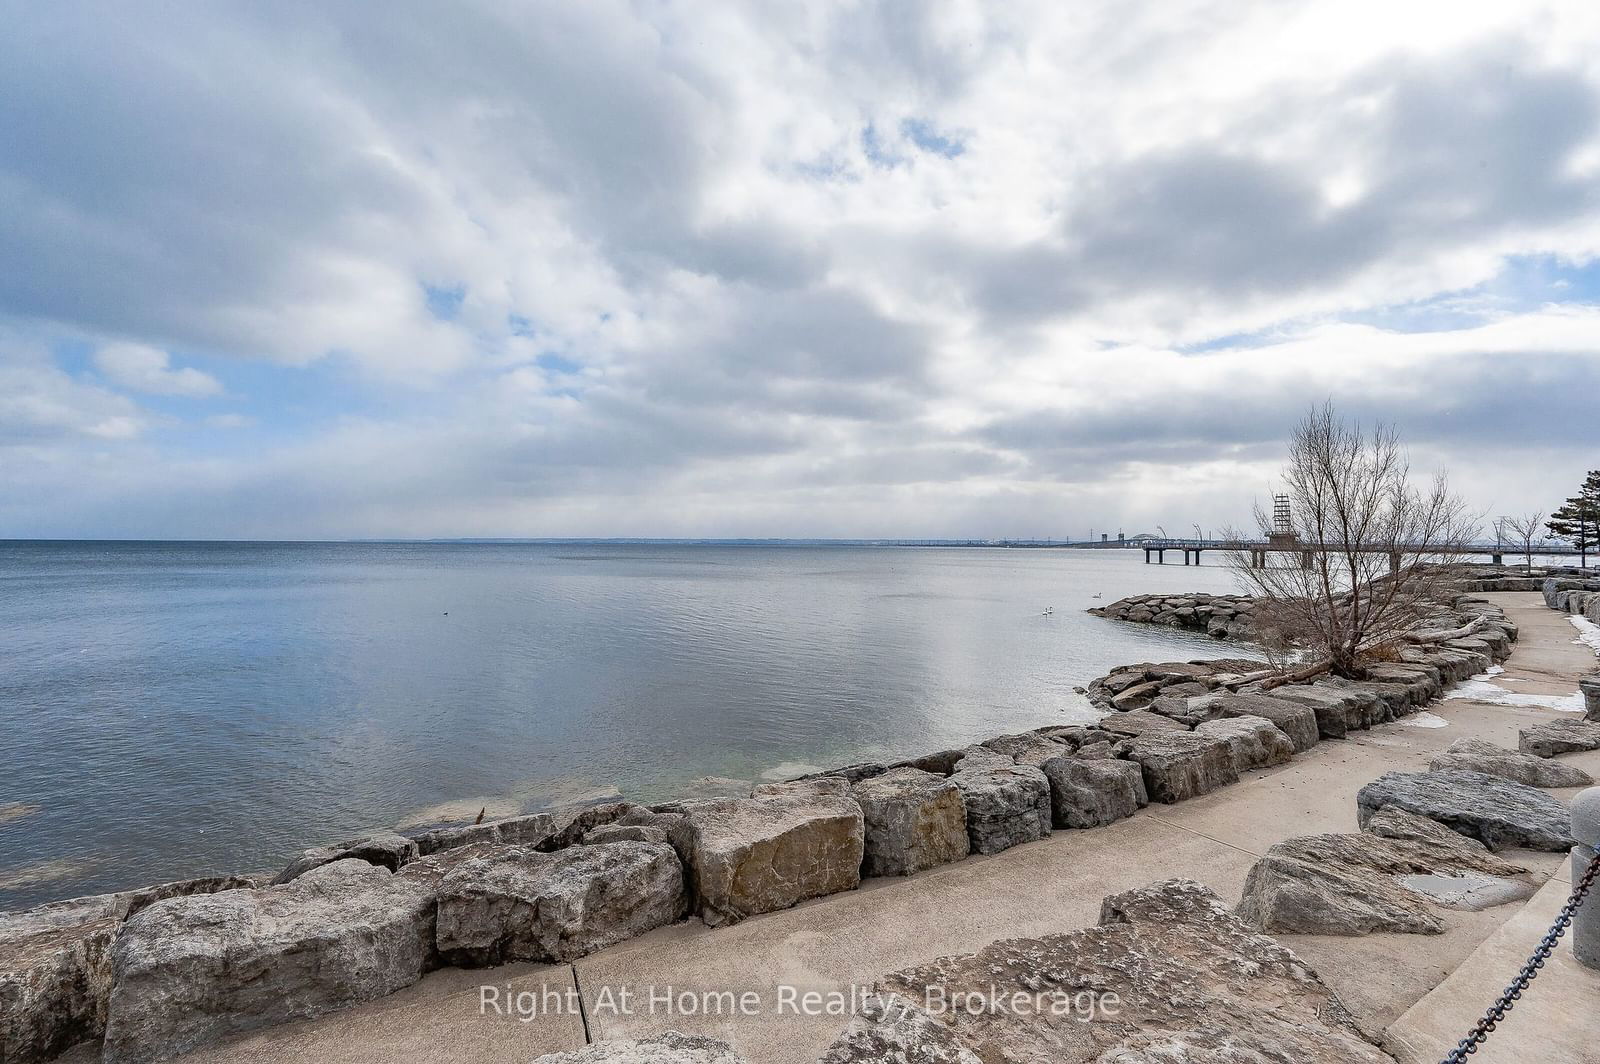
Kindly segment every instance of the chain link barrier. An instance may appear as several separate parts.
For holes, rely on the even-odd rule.
[[[1486,1040],[1513,1007],[1543,967],[1572,921],[1576,912],[1600,874],[1600,851],[1597,851],[1554,923],[1508,987],[1454,1050],[1445,1057],[1441,1064],[1463,1064]]]

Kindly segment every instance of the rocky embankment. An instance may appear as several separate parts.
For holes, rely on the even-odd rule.
[[[1450,682],[1480,672],[1508,652],[1516,629],[1489,603],[1463,596],[1452,608],[1458,617],[1487,616],[1489,624],[1469,638],[1417,648],[1363,682],[1325,680],[1262,692],[1224,690],[1221,683],[1252,662],[1148,664],[1124,668],[1090,685],[1090,697],[1109,711],[1097,724],[1053,726],[891,764],[857,764],[728,798],[683,800],[650,807],[619,801],[401,835],[390,831],[305,851],[277,875],[197,880],[0,914],[0,1060],[44,1060],[75,1043],[103,1038],[103,1059],[114,1064],[160,1060],[243,1032],[330,1012],[394,993],[441,966],[484,967],[515,961],[567,961],[688,916],[716,927],[858,886],[863,876],[910,875],[975,854],[992,854],[1063,829],[1092,829],[1129,816],[1149,802],[1178,802],[1236,781],[1244,772],[1281,763],[1321,741],[1416,711]]]
[[[1542,579],[1537,590],[1541,591],[1547,606],[1553,609],[1582,617],[1594,623],[1600,624],[1600,577],[1585,575],[1576,575],[1581,571],[1573,570],[1568,574],[1552,576]]]
[[[1250,639],[1252,634],[1251,617],[1255,607],[1250,596],[1201,594],[1183,595],[1150,594],[1130,596],[1104,606],[1087,610],[1090,614],[1116,620],[1161,625],[1204,633],[1218,639]]]

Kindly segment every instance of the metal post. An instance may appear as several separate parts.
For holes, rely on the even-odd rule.
[[[1572,881],[1576,886],[1600,845],[1600,787],[1591,787],[1578,794],[1571,804],[1573,837],[1576,843],[1572,851]],[[1573,928],[1573,948],[1576,959],[1587,967],[1600,970],[1600,904],[1591,899],[1588,904],[1579,907],[1574,917]]]

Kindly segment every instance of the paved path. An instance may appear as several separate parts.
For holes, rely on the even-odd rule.
[[[1196,801],[1152,808],[1106,829],[1065,832],[991,857],[977,857],[908,879],[870,881],[861,889],[715,931],[693,922],[661,930],[566,966],[438,972],[401,994],[355,1010],[267,1031],[184,1059],[192,1064],[301,1061],[364,1062],[411,1060],[525,1063],[538,1053],[604,1039],[675,1028],[728,1038],[756,1064],[811,1064],[847,1021],[841,1015],[806,1015],[800,999],[783,1009],[780,986],[840,994],[894,969],[985,946],[997,938],[1039,935],[1093,924],[1104,895],[1180,874],[1205,882],[1233,902],[1253,861],[1271,844],[1295,834],[1357,830],[1354,795],[1363,784],[1390,769],[1418,770],[1454,739],[1472,735],[1515,748],[1518,726],[1557,715],[1551,711],[1451,700],[1429,708],[1449,725],[1438,729],[1391,723],[1349,740],[1324,742],[1294,761]],[[1447,932],[1438,936],[1377,935],[1357,939],[1285,936],[1339,992],[1366,1029],[1376,1037],[1523,909],[1513,904],[1480,913],[1446,913]],[[1524,632],[1501,680],[1504,689],[1571,693],[1577,675],[1595,666],[1592,652],[1571,644],[1572,627],[1531,593],[1495,594]],[[697,1004],[706,992],[754,992],[761,1004],[751,1015],[690,1015],[639,1006],[652,989]],[[507,986],[555,995],[532,1021],[480,1012],[480,984]],[[1559,855],[1519,853],[1513,857],[1548,877],[1561,863]],[[1525,928],[1513,923],[1504,932],[1506,955],[1514,954]],[[575,983],[582,990],[583,1014],[564,1006]],[[1572,759],[1600,777],[1600,753]],[[620,1010],[623,987],[632,991],[633,1015]],[[1462,982],[1463,1002],[1479,989]]]

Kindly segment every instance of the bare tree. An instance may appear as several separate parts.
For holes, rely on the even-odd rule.
[[[1497,532],[1513,544],[1520,544],[1525,561],[1525,572],[1531,573],[1532,563],[1533,544],[1536,538],[1543,540],[1540,535],[1545,517],[1543,511],[1519,516],[1507,516],[1499,518],[1497,522]]]
[[[1448,633],[1418,634],[1446,598],[1442,568],[1426,564],[1469,541],[1476,527],[1440,472],[1426,488],[1415,488],[1397,430],[1381,423],[1368,429],[1339,416],[1330,402],[1311,410],[1293,432],[1282,482],[1290,504],[1291,528],[1276,532],[1273,517],[1258,504],[1254,516],[1272,550],[1244,548],[1234,551],[1230,563],[1257,603],[1253,621],[1281,680],[1328,672],[1359,679],[1367,662],[1406,641],[1443,639]],[[1258,538],[1230,532],[1228,538],[1241,541]]]

